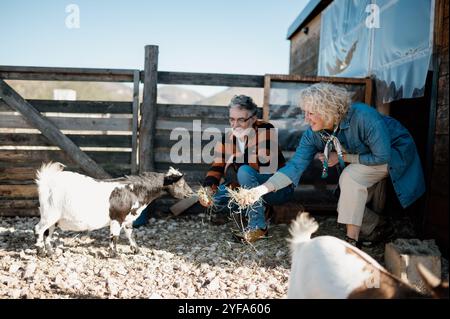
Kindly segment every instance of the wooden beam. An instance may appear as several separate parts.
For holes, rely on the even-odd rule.
[[[141,172],[154,170],[154,149],[153,151],[154,142],[156,115],[157,90],[158,74],[158,46],[151,46],[149,45],[145,47],[144,87],[143,90],[143,102],[141,106],[141,125],[139,131],[139,171]]]
[[[132,103],[128,102],[102,101],[69,101],[47,100],[38,100],[31,99],[26,100],[40,112],[73,113],[95,113],[126,114],[132,114]],[[14,110],[7,105],[4,101],[0,99],[0,112],[10,112]]]
[[[70,156],[65,152],[58,150],[0,150],[0,164],[6,164],[22,166],[31,165],[42,164],[42,162],[57,161],[63,163],[68,166],[78,166],[86,172],[86,170]],[[85,151],[84,153],[98,165],[104,166],[109,164],[116,165],[121,164],[130,166],[131,158],[131,152],[97,151]]]
[[[40,114],[32,105],[27,102],[3,80],[0,78],[0,97],[9,105],[22,114],[25,119],[34,127],[41,131],[46,138],[64,151],[87,173],[98,178],[110,178],[110,175],[105,171],[99,165],[83,152],[51,122]]]
[[[267,74],[264,78],[264,89],[263,108],[263,120],[268,121],[270,120],[270,111],[269,107],[270,101],[270,93],[271,81],[271,77],[268,75]]]
[[[373,101],[373,90],[372,88],[373,82],[372,78],[368,77],[370,78],[366,78],[365,89],[365,103],[369,105],[372,105]]]
[[[266,76],[270,77],[270,81],[290,82],[294,81],[295,82],[308,82],[312,83],[325,82],[336,84],[359,84],[363,85],[366,84],[366,78],[339,77],[315,76],[290,75],[278,74],[266,74]]]
[[[137,151],[138,153],[137,144],[137,135],[138,125],[139,97],[139,93],[140,75],[138,69],[134,73],[133,99],[132,108],[133,117],[132,120],[132,142],[131,165],[131,174],[137,174],[138,170],[137,164]]]
[[[157,104],[157,118],[168,118],[172,119],[185,118],[193,119],[212,120],[221,120],[228,123],[229,112],[229,108],[226,106],[202,105],[191,105],[169,104]]]
[[[160,71],[158,74],[158,84],[196,85],[215,86],[240,87],[253,87],[262,88],[264,84],[264,76],[260,75],[252,75],[230,74],[206,73],[171,72]]]
[[[0,78],[5,79],[30,80],[42,80],[81,81],[86,81],[119,82],[133,82],[134,70],[122,69],[107,69],[85,68],[44,67],[12,66],[0,66]]]
[[[90,131],[119,131],[126,132],[132,130],[132,118],[102,118],[98,117],[92,118],[66,117],[56,117],[50,116],[45,119],[61,130]],[[33,129],[34,125],[29,122],[23,115],[17,115],[3,114],[0,119],[0,128]]]
[[[67,137],[80,147],[115,147],[128,148],[132,147],[131,141],[132,137],[128,135],[67,135]],[[53,144],[46,139],[42,134],[10,133],[2,133],[0,136],[0,146],[53,146]]]
[[[18,197],[23,198],[23,197],[27,198],[32,197],[30,198],[36,197],[38,196],[37,187],[36,183],[33,185],[0,185],[0,198],[5,197],[15,198]]]

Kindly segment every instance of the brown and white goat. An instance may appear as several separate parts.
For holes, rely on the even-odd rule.
[[[192,190],[185,181],[182,174],[171,167],[167,173],[147,172],[137,176],[131,176],[107,181],[97,180],[81,174],[64,170],[64,165],[60,163],[48,163],[41,166],[37,173],[37,179],[40,207],[40,222],[34,227],[37,238],[36,246],[40,255],[47,254],[52,255],[52,248],[50,242],[52,234],[56,226],[63,230],[78,231],[90,231],[110,226],[110,256],[116,255],[117,251],[116,246],[122,227],[130,243],[131,250],[135,253],[139,251],[138,247],[132,236],[132,223],[151,202],[167,192],[174,197],[179,199],[184,198],[192,194]]]
[[[425,298],[431,296],[425,296],[412,286],[391,274],[369,255],[344,241],[332,236],[319,236],[311,239],[311,234],[318,230],[318,223],[307,213],[301,213],[291,225],[290,232],[293,238],[289,239],[291,243],[292,262],[288,290],[288,298],[315,299],[329,299],[362,298],[366,299],[379,298]],[[424,270],[419,268],[421,274],[432,290],[437,293],[434,297],[448,297],[448,282],[446,286],[436,279],[432,284],[429,278],[424,277]]]

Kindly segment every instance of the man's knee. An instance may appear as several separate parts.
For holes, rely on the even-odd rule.
[[[258,172],[250,166],[248,165],[242,165],[238,170],[237,175],[238,181],[240,185],[245,185],[251,183]]]

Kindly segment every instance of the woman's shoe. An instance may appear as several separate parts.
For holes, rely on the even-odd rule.
[[[391,223],[384,223],[386,224],[377,225],[373,231],[368,235],[361,234],[360,237],[360,241],[364,242],[365,244],[363,245],[373,245],[390,240],[393,237],[394,233],[394,229]]]
[[[354,246],[359,249],[363,248],[362,247],[362,242],[359,241],[354,239],[347,236],[345,236],[345,241],[350,244]]]

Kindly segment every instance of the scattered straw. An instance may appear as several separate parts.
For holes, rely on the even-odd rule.
[[[236,225],[237,229],[237,234],[244,239],[244,241],[252,246],[256,251],[256,248],[249,242],[245,240],[246,226],[247,222],[244,221],[244,214],[249,220],[249,213],[253,210],[255,206],[259,206],[263,205],[263,201],[262,197],[257,197],[257,195],[249,189],[243,187],[239,187],[235,189],[227,188],[230,199],[228,204],[228,208],[230,209],[232,217]]]
[[[211,218],[211,213],[217,209],[214,199],[212,195],[213,195],[206,187],[200,186],[199,190],[197,191],[198,199],[204,202],[209,203],[211,204],[206,208],[206,212],[209,218]]]

